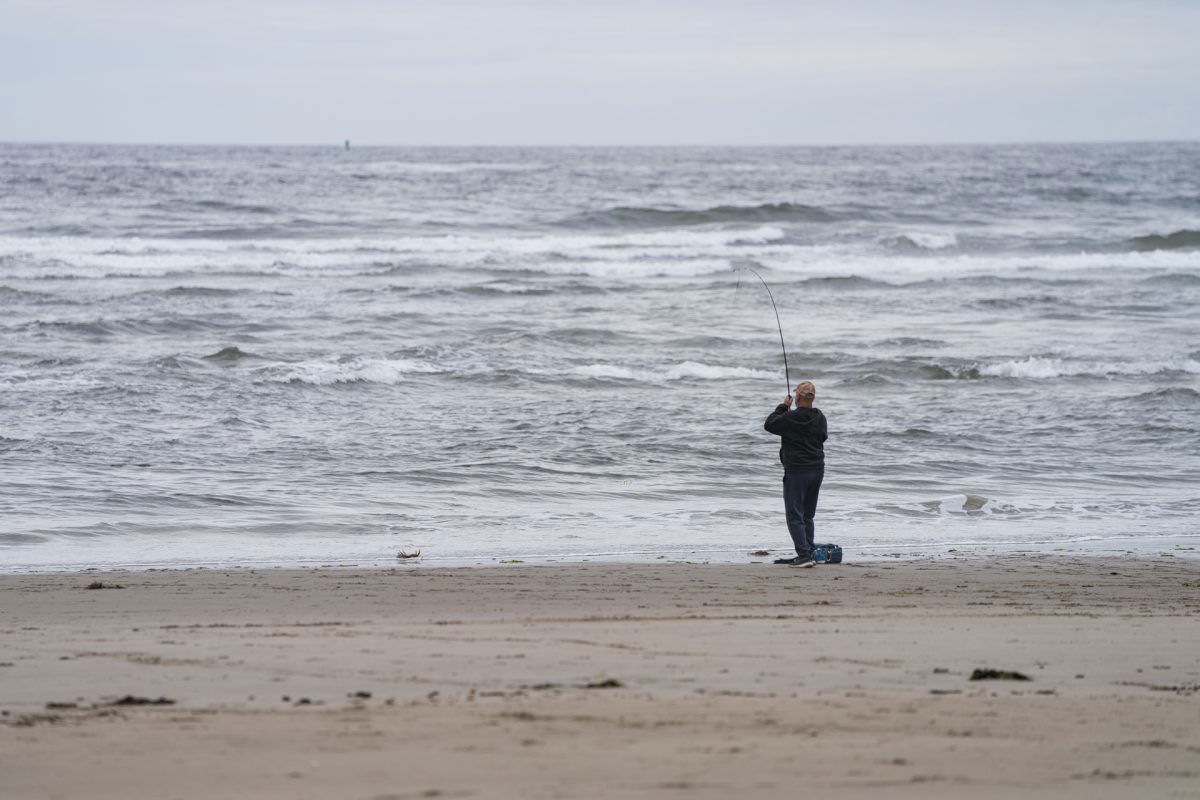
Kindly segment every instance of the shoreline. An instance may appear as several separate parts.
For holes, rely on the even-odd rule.
[[[654,549],[620,552],[589,552],[558,554],[507,554],[492,556],[424,556],[410,560],[387,556],[353,557],[345,559],[314,558],[285,560],[271,559],[189,560],[76,564],[19,564],[12,568],[0,562],[0,575],[48,574],[132,571],[262,569],[280,570],[334,568],[385,569],[398,565],[431,569],[479,567],[510,565],[635,564],[674,563],[728,565],[771,562],[774,558],[792,554],[791,547],[762,548],[770,557],[753,557],[754,546],[741,548],[674,550]],[[1083,536],[1067,540],[1003,541],[951,541],[928,544],[889,544],[843,545],[846,561],[871,562],[899,559],[907,560],[972,559],[1024,554],[1029,556],[1058,555],[1093,557],[1149,558],[1161,555],[1165,548],[1175,557],[1200,558],[1200,533],[1181,534],[1114,536]]]
[[[825,796],[980,797],[1192,797],[1199,778],[1200,561],[1192,558],[1113,559],[1051,554],[849,563],[804,570],[769,565],[575,563],[467,570],[450,568],[177,570],[0,575],[0,755],[13,796],[230,798],[625,797],[792,797],[802,784]],[[1020,673],[1030,680],[971,679],[977,669]]]

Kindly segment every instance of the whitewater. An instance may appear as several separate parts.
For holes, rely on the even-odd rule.
[[[425,564],[592,558],[740,560],[749,550],[786,548],[776,441],[761,424],[786,391],[773,313],[761,286],[737,282],[738,267],[758,269],[776,292],[793,380],[812,379],[831,429],[817,535],[859,558],[980,548],[1086,549],[1109,553],[1200,547],[1200,144],[1159,144],[799,148],[360,148],[0,145],[0,571],[141,566],[391,563],[399,549],[420,549]]]

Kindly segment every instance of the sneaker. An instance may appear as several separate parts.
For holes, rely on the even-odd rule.
[[[773,562],[780,565],[801,566],[812,566],[814,562],[813,563],[810,556],[797,556],[790,558],[785,558],[777,559]]]

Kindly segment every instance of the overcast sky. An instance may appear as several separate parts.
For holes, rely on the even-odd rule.
[[[298,0],[0,0],[0,141],[275,143],[446,144],[786,144],[1200,139],[1200,0],[1113,0],[822,2],[771,0],[548,0],[332,1]]]

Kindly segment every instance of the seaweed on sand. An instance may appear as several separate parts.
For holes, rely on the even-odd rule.
[[[1026,681],[1032,680],[1031,678],[1017,671],[1009,671],[986,668],[976,668],[968,680],[972,681],[985,680],[1003,680]]]

